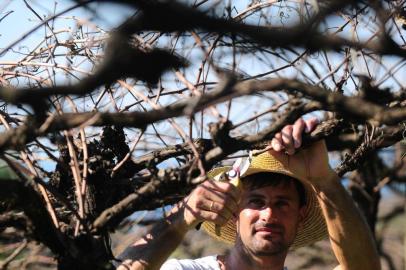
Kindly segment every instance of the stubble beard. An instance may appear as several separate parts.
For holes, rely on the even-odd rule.
[[[251,243],[253,252],[258,256],[268,256],[277,255],[283,253],[287,253],[288,250],[291,243],[287,243],[285,236],[285,229],[282,225],[276,224],[256,223],[253,229],[251,237]],[[258,229],[264,227],[272,228],[278,232],[275,236],[271,235],[266,236],[262,238],[258,233]]]
[[[250,245],[244,244],[240,237],[237,238],[236,243],[237,248],[244,253],[249,254],[260,257],[267,256],[272,256],[286,254],[289,248],[289,245],[285,244],[282,239],[276,241],[272,239],[258,239],[254,236]]]
[[[252,243],[252,250],[255,255],[260,256],[271,256],[278,255],[284,253],[286,253],[289,247],[285,244],[283,239],[277,239],[279,240],[273,239],[271,237],[264,239],[257,239],[255,236]]]

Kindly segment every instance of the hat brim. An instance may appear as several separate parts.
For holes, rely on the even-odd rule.
[[[328,234],[325,220],[319,205],[315,192],[305,179],[300,179],[293,174],[286,166],[286,164],[277,160],[268,152],[267,152],[260,155],[254,159],[249,169],[244,174],[242,177],[262,172],[277,173],[293,177],[302,183],[306,192],[306,202],[303,223],[298,228],[295,240],[294,241],[290,248],[295,249],[308,245],[323,239],[327,238]],[[229,220],[225,225],[218,228],[216,234],[216,224],[209,222],[203,222],[202,227],[210,236],[225,243],[234,244],[237,236],[237,232],[235,223],[233,220]],[[218,167],[220,168],[215,168],[208,173],[209,178],[214,179],[215,176],[221,173],[228,171],[232,167]]]

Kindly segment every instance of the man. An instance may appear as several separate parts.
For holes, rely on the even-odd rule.
[[[302,133],[312,131],[317,124],[315,118],[307,121],[300,119],[292,125],[285,126],[272,140],[269,151],[255,158],[243,179],[243,190],[229,183],[209,180],[201,184],[186,198],[173,209],[166,220],[158,224],[144,237],[128,248],[120,257],[124,262],[118,269],[167,269],[259,269],[282,270],[289,249],[299,247],[318,240],[327,232],[335,255],[339,264],[335,269],[368,270],[380,269],[379,257],[371,234],[364,220],[360,215],[348,194],[341,185],[338,177],[329,165],[327,152],[324,141],[320,141],[305,149],[300,149]],[[200,222],[210,235],[234,244],[227,256],[214,256],[193,260],[166,260],[182,240],[187,231],[196,227]],[[222,226],[220,230],[216,229],[216,224]]]

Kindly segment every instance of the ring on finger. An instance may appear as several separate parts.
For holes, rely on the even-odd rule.
[[[209,209],[211,211],[212,211],[214,203],[214,201],[211,201],[211,203]]]

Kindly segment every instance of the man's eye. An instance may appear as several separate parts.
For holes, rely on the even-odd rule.
[[[277,201],[275,204],[275,206],[279,208],[284,207],[289,205],[287,201]]]
[[[264,205],[264,201],[260,199],[250,199],[248,202],[249,204],[257,206],[260,206]]]

